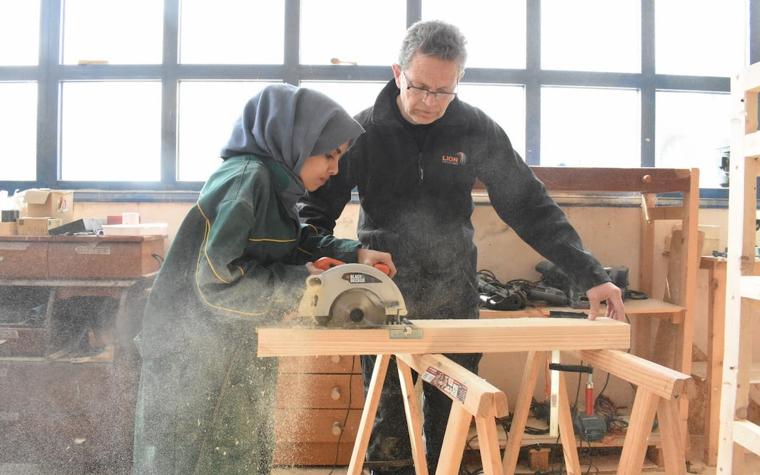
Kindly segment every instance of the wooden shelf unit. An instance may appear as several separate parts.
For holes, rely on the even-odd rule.
[[[758,96],[760,92],[760,63],[756,63],[732,79],[732,100],[737,109],[737,114],[732,119],[732,126],[728,226],[728,254],[726,262],[726,284],[723,368],[718,455],[718,474],[744,473],[743,461],[745,449],[760,455],[760,426],[746,420],[752,375],[752,337],[751,318],[758,313],[757,300],[760,300],[760,276],[753,275],[755,264],[755,224],[757,205],[757,178],[760,174],[760,136],[758,112]]]
[[[670,303],[651,299],[643,301],[626,300],[627,314],[632,324],[632,344],[634,351],[650,347],[653,318],[668,318],[677,326],[676,339],[673,343],[675,358],[674,369],[686,374],[691,372],[693,339],[699,259],[698,232],[699,190],[699,169],[631,168],[590,168],[534,167],[533,170],[551,192],[584,192],[639,193],[641,201],[641,233],[639,255],[639,289],[649,295],[653,294],[653,271],[655,267],[655,225],[658,220],[674,220],[681,223],[681,257],[678,261],[678,272],[677,281],[681,283],[681,291],[674,295],[677,301]],[[681,206],[658,206],[657,194],[681,194]],[[684,397],[679,404],[679,416],[683,437],[687,438],[688,400]],[[648,359],[649,354],[639,354]]]

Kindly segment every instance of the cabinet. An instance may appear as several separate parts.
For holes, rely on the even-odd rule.
[[[277,389],[274,463],[280,465],[348,465],[364,403],[363,382],[359,357],[345,356],[321,356],[317,357],[280,357]]]
[[[131,341],[139,325],[147,287],[160,264],[164,247],[164,237],[122,237],[66,236],[44,237],[0,236],[0,403],[0,463],[23,463],[50,466],[55,473],[82,473],[87,472],[128,473],[131,464],[134,408],[139,369]]]
[[[760,276],[754,275],[755,253],[755,224],[757,205],[757,178],[760,174],[760,136],[758,111],[758,95],[760,91],[760,63],[756,63],[732,79],[732,100],[738,112],[732,124],[728,227],[728,253],[726,263],[726,284],[723,370],[718,453],[718,474],[744,473],[743,460],[745,449],[760,455],[760,426],[747,420],[752,368],[752,338],[751,319],[758,314],[757,302],[760,298]]]

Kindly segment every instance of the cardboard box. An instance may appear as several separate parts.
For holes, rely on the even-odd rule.
[[[56,227],[61,225],[61,219],[55,218],[57,219],[46,217],[24,217],[17,220],[17,234],[27,236],[43,236],[48,235],[48,230],[51,228]]]
[[[73,220],[74,216],[73,211],[73,206],[74,198],[73,191],[45,189],[28,189],[23,192],[26,205],[25,217],[47,217],[61,220],[61,224],[67,223]]]
[[[14,220],[14,222],[0,222],[0,236],[11,236],[17,234],[17,224]]]

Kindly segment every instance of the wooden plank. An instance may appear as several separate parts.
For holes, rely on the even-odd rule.
[[[531,167],[534,172],[550,191],[574,191],[645,192],[651,193],[670,192],[688,192],[691,173],[689,169],[628,168],[542,167]]]
[[[460,471],[460,466],[464,451],[466,440],[468,435],[472,417],[464,408],[461,404],[452,404],[445,433],[437,468],[436,475],[458,475]]]
[[[640,256],[639,283],[641,290],[651,296],[653,289],[652,279],[653,277],[654,255],[654,238],[655,222],[649,216],[649,210],[655,206],[656,200],[656,194],[652,193],[646,193],[641,195],[641,227]]]
[[[730,162],[730,182],[728,222],[726,289],[725,322],[723,367],[718,454],[717,467],[719,473],[728,474],[734,471],[734,421],[736,413],[736,404],[738,375],[741,316],[743,306],[739,288],[742,271],[745,267],[743,255],[749,257],[746,252],[748,247],[754,244],[754,236],[750,235],[749,227],[754,221],[756,202],[754,194],[755,180],[747,171],[749,161],[745,159],[743,154],[744,118],[739,113],[731,117],[731,154],[733,158]],[[737,108],[744,108],[744,88],[740,77],[732,78],[731,93],[732,104]]]
[[[760,132],[758,131],[753,132],[753,133],[745,135],[744,144],[745,156],[752,157],[756,157],[760,156]]]
[[[388,355],[379,354],[376,359],[372,376],[368,390],[364,408],[361,418],[347,473],[353,475],[361,475],[363,464],[376,414],[383,385],[387,372],[390,356]]]
[[[649,298],[642,300],[626,300],[625,305],[626,314],[630,317],[635,316],[669,317],[681,321],[685,310],[683,306],[653,298]],[[511,311],[504,311],[485,309],[480,309],[480,318],[513,318],[536,317],[548,317],[551,310],[582,312],[583,310],[575,309],[568,307],[546,307],[529,307],[521,310]],[[605,308],[603,304],[602,309]]]
[[[641,473],[641,469],[645,456],[647,445],[647,438],[651,431],[653,422],[659,399],[657,395],[650,391],[644,388],[639,388],[637,391],[624,443],[620,461],[619,468],[617,473],[621,475],[635,475]]]
[[[593,321],[582,319],[551,319],[521,318],[517,319],[428,320],[415,320],[411,322],[414,327],[396,326],[367,329],[349,329],[281,327],[259,328],[258,333],[258,356],[354,355],[407,353],[418,354],[437,353],[512,352],[537,350],[626,349],[630,347],[630,329],[628,324],[605,318],[599,318]],[[416,339],[412,330],[422,332]],[[407,335],[412,338],[405,338],[401,335]]]
[[[421,413],[414,389],[414,384],[409,366],[397,358],[396,361],[398,374],[404,402],[404,406],[408,431],[410,440],[411,449],[416,475],[428,475],[428,470],[424,444],[422,440],[422,426]]]
[[[734,438],[735,442],[745,448],[750,450],[760,456],[760,426],[749,421],[745,420],[738,420],[734,422]]]
[[[722,366],[724,349],[725,297],[726,270],[725,261],[721,260],[708,270],[708,278],[709,292],[708,299],[707,370],[708,393],[705,406],[708,412],[705,417],[705,427],[704,432],[706,440],[705,447],[705,460],[708,466],[715,466],[717,463],[720,404],[722,387],[721,382],[723,368]]]
[[[674,400],[659,399],[657,412],[659,427],[662,438],[662,446],[665,468],[665,472],[669,474],[686,475],[685,449],[683,444],[683,438],[680,433],[679,422],[678,403]]]
[[[482,469],[485,475],[503,475],[500,450],[494,411],[492,410],[491,414],[487,416],[476,416],[475,419],[479,443],[479,449],[481,456],[481,461]]]
[[[505,417],[508,413],[507,399],[505,393],[470,371],[441,354],[414,355],[398,353],[396,357],[397,361],[401,361],[416,371],[423,380],[436,387],[453,401],[463,405],[466,410],[474,416],[487,417],[496,411],[496,417]]]
[[[569,475],[580,475],[582,472],[580,465],[575,438],[571,411],[567,392],[566,377],[564,373],[560,371],[559,376],[559,389],[558,393],[559,403],[559,433],[563,449],[563,455],[565,463],[565,469]]]
[[[650,219],[655,221],[660,220],[683,220],[685,213],[685,209],[681,207],[667,206],[651,208],[648,211]]]
[[[545,363],[546,353],[531,351],[528,354],[520,385],[509,435],[503,457],[503,465],[505,475],[514,475],[516,468],[522,439],[524,435],[524,431],[530,411],[530,405],[537,379],[539,369],[543,367]]]
[[[693,383],[692,378],[688,375],[657,364],[632,354],[616,350],[581,350],[576,353],[580,359],[597,369],[603,370],[642,388],[645,388],[659,396],[668,399],[677,399],[686,392],[687,386]]]

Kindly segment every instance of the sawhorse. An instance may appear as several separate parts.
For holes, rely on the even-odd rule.
[[[616,350],[582,350],[574,352],[576,356],[594,367],[608,372],[638,386],[618,468],[617,474],[633,475],[641,473],[647,446],[648,437],[652,430],[655,412],[658,418],[665,468],[668,474],[686,474],[685,453],[679,420],[678,400],[687,393],[687,389],[692,382],[689,376],[628,353]],[[539,370],[545,366],[546,352],[529,352],[504,455],[504,475],[511,475],[515,473],[521,443]],[[560,372],[559,409],[559,426],[567,474],[581,474],[564,375]]]
[[[483,379],[442,355],[438,354],[413,355],[395,354],[416,475],[428,475],[428,470],[422,438],[422,424],[419,407],[413,388],[412,368],[425,381],[436,387],[453,400],[436,475],[456,475],[459,471],[471,422],[474,416],[478,435],[483,469],[485,475],[501,475],[503,471],[496,426],[496,418],[507,416],[508,408],[506,395]],[[361,471],[391,355],[381,354],[377,356],[347,474],[359,475]]]

